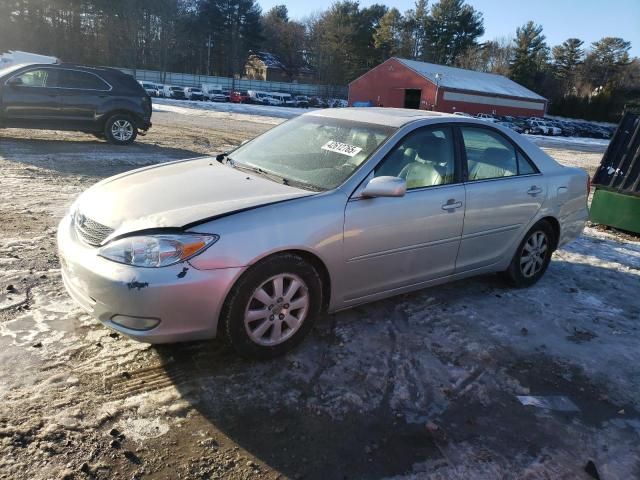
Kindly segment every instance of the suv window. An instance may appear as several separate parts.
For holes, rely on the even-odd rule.
[[[442,128],[423,128],[409,134],[399,142],[378,166],[375,171],[375,176],[395,176],[405,179],[407,183],[407,189],[412,189],[454,183],[455,159],[453,138],[451,128],[444,127]]]
[[[104,82],[101,78],[93,74],[74,70],[59,69],[57,72],[58,73],[57,86],[61,88],[92,90],[98,90],[102,91],[109,90],[109,85]]]
[[[52,81],[55,75],[51,75],[52,69],[38,69],[36,70],[31,70],[23,73],[17,76],[21,81],[21,86],[32,87],[52,87]]]
[[[489,129],[469,127],[460,127],[463,139],[467,160],[468,177],[469,181],[497,178],[537,173],[536,169],[520,151],[500,133]]]

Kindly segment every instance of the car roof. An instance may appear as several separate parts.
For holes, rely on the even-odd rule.
[[[71,69],[90,73],[99,74],[108,79],[113,80],[118,77],[121,78],[128,75],[117,69],[109,67],[104,67],[83,65],[67,63],[28,63],[20,67],[29,69],[36,68],[52,68]]]
[[[486,125],[486,121],[477,118],[458,115],[452,113],[448,113],[411,109],[394,108],[372,107],[347,107],[345,108],[332,108],[312,111],[304,114],[306,115],[355,121],[399,128],[410,123],[420,120],[433,120],[435,124],[444,121],[448,118],[458,123],[466,123],[482,125]]]
[[[313,111],[305,114],[308,115],[370,123],[395,127],[399,127],[417,120],[432,118],[451,117],[460,120],[459,116],[439,112],[411,109],[372,107],[348,107],[337,109],[326,109]]]
[[[114,68],[108,67],[92,66],[75,64],[67,63],[30,63],[23,66],[31,68],[36,67],[61,68],[72,69],[89,72],[122,73],[120,70]]]

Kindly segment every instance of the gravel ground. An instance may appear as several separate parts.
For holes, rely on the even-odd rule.
[[[119,479],[300,478],[557,479],[591,479],[588,469],[595,468],[603,480],[640,478],[640,415],[639,330],[640,244],[632,237],[619,237],[589,227],[579,240],[556,253],[549,271],[535,287],[525,290],[508,289],[496,276],[484,276],[363,306],[321,319],[302,346],[282,359],[260,363],[241,360],[216,341],[155,347],[131,341],[105,328],[80,311],[67,296],[61,284],[54,237],[57,222],[78,193],[101,178],[139,166],[215,152],[257,135],[282,119],[256,121],[232,112],[223,117],[190,115],[169,111],[154,113],[154,128],[135,145],[117,149],[85,134],[0,130],[0,479]],[[591,172],[599,162],[604,146],[544,146],[561,163],[581,166]],[[567,396],[579,410],[563,412],[522,405],[516,395]]]

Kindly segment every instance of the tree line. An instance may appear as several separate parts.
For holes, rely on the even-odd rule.
[[[0,51],[15,49],[53,55],[70,62],[226,76],[242,75],[249,51],[265,50],[278,55],[293,73],[302,66],[314,68],[319,83],[343,85],[392,56],[396,56],[505,75],[550,99],[550,113],[596,119],[615,119],[626,105],[640,103],[640,61],[629,56],[630,43],[620,38],[606,37],[587,46],[578,38],[569,38],[560,45],[548,46],[541,26],[531,22],[516,28],[512,37],[480,41],[485,32],[483,14],[461,0],[417,0],[413,8],[405,12],[379,4],[361,7],[357,1],[340,0],[325,10],[302,20],[291,19],[284,4],[263,12],[256,0],[3,0],[0,4]]]

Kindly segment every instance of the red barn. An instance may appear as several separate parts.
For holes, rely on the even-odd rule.
[[[546,110],[547,100],[543,97],[504,76],[398,58],[393,57],[375,67],[349,84],[349,105],[368,103],[373,106],[424,109],[451,113],[462,112],[470,114],[487,113],[521,116],[543,116]]]

